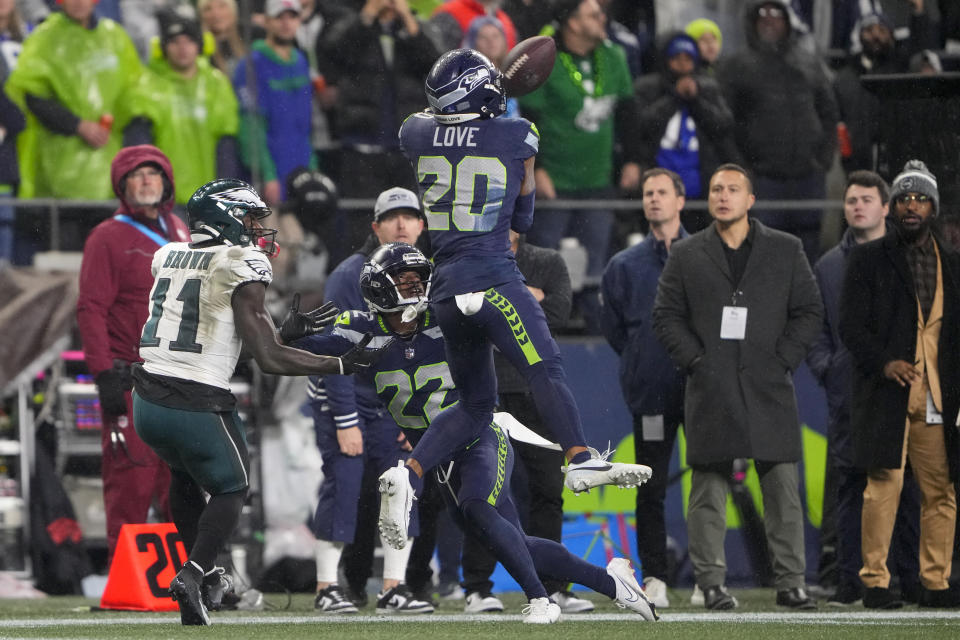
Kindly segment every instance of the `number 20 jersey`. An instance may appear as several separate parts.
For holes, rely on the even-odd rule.
[[[522,187],[525,160],[536,154],[539,146],[539,136],[533,124],[522,118],[499,117],[450,125],[441,125],[428,113],[422,112],[409,116],[402,125],[399,133],[401,148],[411,161],[417,176],[437,267],[431,290],[431,300],[442,300],[458,294],[485,290],[492,286],[522,278],[509,247],[509,234],[516,201]]]
[[[236,330],[231,300],[236,289],[246,283],[261,282],[268,286],[272,279],[272,268],[266,255],[257,248],[220,245],[191,248],[189,243],[169,243],[155,253],[151,267],[155,280],[150,299],[150,316],[143,329],[139,352],[148,373],[189,380],[228,389],[243,344]]]

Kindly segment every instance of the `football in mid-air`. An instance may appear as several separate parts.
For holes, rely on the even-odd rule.
[[[556,47],[554,39],[548,36],[533,36],[520,42],[510,50],[504,60],[502,70],[504,78],[504,83],[507,95],[511,97],[517,97],[525,95],[540,87],[548,78],[553,68],[556,55]]]

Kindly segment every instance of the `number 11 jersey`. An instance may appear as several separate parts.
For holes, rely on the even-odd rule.
[[[241,351],[242,341],[237,333],[232,306],[233,293],[242,285],[259,282],[269,285],[272,280],[272,268],[266,255],[257,248],[217,245],[192,248],[189,243],[169,243],[155,253],[151,267],[155,280],[150,299],[150,316],[143,329],[140,345],[140,355],[148,373],[179,378],[227,389]]]

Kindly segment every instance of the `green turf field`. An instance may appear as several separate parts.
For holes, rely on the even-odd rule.
[[[358,615],[333,617],[313,614],[310,594],[267,594],[265,610],[254,612],[225,612],[213,614],[212,628],[182,628],[177,613],[142,613],[90,611],[98,602],[78,597],[52,597],[40,600],[0,600],[0,638],[166,639],[187,637],[232,640],[256,638],[363,640],[431,640],[471,638],[575,640],[608,640],[612,638],[640,638],[710,640],[733,638],[740,640],[778,640],[782,638],[828,638],[832,640],[890,638],[946,639],[960,636],[960,611],[921,610],[914,606],[891,612],[868,611],[859,606],[842,609],[821,605],[820,611],[796,613],[774,606],[772,590],[733,590],[741,606],[734,612],[713,613],[688,605],[689,590],[671,591],[671,608],[664,611],[660,623],[645,622],[635,614],[625,613],[603,596],[591,597],[597,605],[595,613],[564,616],[559,624],[542,626],[520,624],[520,610],[525,602],[521,593],[500,594],[508,608],[504,614],[464,615],[461,601],[443,601],[432,616],[389,617],[375,615],[372,603]]]

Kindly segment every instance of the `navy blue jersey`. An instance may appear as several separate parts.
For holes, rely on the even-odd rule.
[[[399,135],[402,149],[414,166],[427,220],[436,268],[431,293],[431,300],[441,300],[458,294],[484,290],[502,283],[522,279],[509,245],[509,231],[512,226],[524,232],[530,221],[513,221],[515,206],[524,179],[524,161],[537,153],[540,138],[534,125],[525,119],[501,117],[452,125],[440,125],[430,114],[423,112],[409,116],[401,127]]]
[[[339,356],[351,349],[369,332],[373,337],[367,348],[376,350],[392,339],[392,344],[372,367],[356,374],[358,381],[372,386],[398,426],[406,430],[423,431],[442,410],[456,403],[458,398],[446,360],[443,337],[430,312],[423,313],[420,330],[408,338],[397,337],[379,314],[359,311],[346,311],[339,316],[331,333],[311,336],[296,342],[297,347],[318,354]]]

